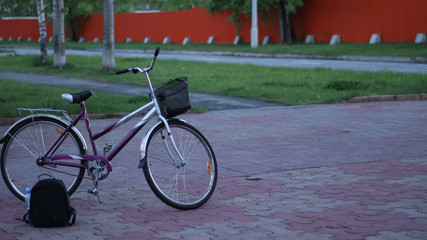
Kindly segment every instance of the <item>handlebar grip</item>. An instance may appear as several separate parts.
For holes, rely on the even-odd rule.
[[[156,56],[157,57],[159,53],[160,49],[158,46],[155,51],[154,56]]]
[[[128,68],[130,69],[125,69],[116,71],[117,76],[119,74],[121,74],[126,73],[132,71],[132,68]]]

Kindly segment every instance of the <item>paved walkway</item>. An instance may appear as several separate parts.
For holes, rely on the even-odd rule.
[[[52,229],[36,229],[17,220],[25,213],[25,206],[8,191],[4,183],[0,183],[0,239],[223,239],[427,239],[427,101],[387,102],[323,105],[250,110],[216,111],[200,114],[187,114],[182,117],[200,129],[210,141],[216,153],[219,165],[219,180],[217,188],[210,201],[199,209],[191,211],[179,211],[167,206],[157,199],[146,184],[142,171],[137,168],[140,136],[130,142],[127,150],[119,154],[113,162],[113,171],[108,178],[100,183],[102,204],[98,204],[95,197],[85,193],[91,182],[85,180],[78,192],[71,196],[71,203],[77,210],[78,216],[75,226]],[[108,135],[99,140],[100,147],[105,142],[116,143],[135,122],[124,125],[123,131],[115,130],[115,134]],[[115,119],[93,120],[93,129],[98,130]],[[0,134],[4,133],[8,126],[0,126]]]
[[[375,72],[382,71],[427,74],[427,57],[392,57],[358,56],[328,56],[285,54],[240,53],[230,52],[210,52],[188,51],[162,51],[159,55],[159,60],[164,59],[186,61],[206,62],[213,63],[248,64],[263,66],[280,67],[303,68],[326,68],[338,70],[371,71]],[[115,57],[152,58],[154,50],[122,49],[115,49]],[[40,51],[38,47],[12,47],[0,46],[3,49],[13,50],[17,55],[39,55]],[[87,49],[83,50],[71,49],[66,49],[66,55],[102,56],[102,49]],[[48,54],[53,54],[53,50],[48,48]]]

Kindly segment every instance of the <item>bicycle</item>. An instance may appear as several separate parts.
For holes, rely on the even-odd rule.
[[[28,109],[20,108],[19,111],[29,111],[31,114],[19,120],[10,127],[0,141],[3,145],[1,152],[1,170],[4,181],[11,192],[18,198],[23,201],[26,193],[25,189],[34,185],[40,176],[46,174],[64,181],[70,196],[75,192],[84,178],[90,178],[95,186],[87,192],[97,196],[100,203],[98,182],[107,178],[112,169],[110,162],[143,127],[152,119],[158,117],[147,131],[141,143],[138,168],[142,168],[148,184],[157,197],[166,204],[172,207],[185,210],[197,208],[206,203],[213,193],[217,184],[218,170],[217,163],[213,149],[201,132],[185,121],[175,117],[187,111],[190,107],[187,81],[186,77],[174,79],[165,85],[156,89],[152,86],[149,74],[153,69],[160,50],[157,47],[150,65],[146,68],[133,67],[115,72],[121,74],[129,72],[144,74],[147,81],[151,101],[96,133],[92,134],[89,118],[85,103],[93,93],[90,90],[72,94],[68,93],[62,94],[62,98],[70,104],[80,104],[81,111],[73,120],[65,110],[41,109]],[[99,155],[94,141],[124,124],[137,116],[143,117],[113,149],[110,143],[104,145],[104,156]],[[88,148],[85,140],[75,125],[84,117],[87,131],[94,155],[87,155]],[[60,112],[64,116],[59,118]],[[87,177],[83,176],[87,170]]]

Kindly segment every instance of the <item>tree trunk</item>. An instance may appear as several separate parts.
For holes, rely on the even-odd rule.
[[[42,63],[45,64],[47,63],[47,52],[46,29],[45,14],[43,0],[37,0],[36,3],[37,3],[38,19],[39,24],[40,40],[40,49],[41,53],[40,58]]]
[[[289,13],[288,8],[287,10],[285,6],[285,12],[286,28],[286,35],[288,44],[291,44],[292,42],[292,38],[291,21],[289,19]]]
[[[64,1],[62,0],[53,0],[53,7],[54,15],[53,13],[54,22],[53,20],[54,40],[54,66],[58,67],[62,70],[66,64],[65,46],[65,42],[64,19]]]
[[[285,16],[284,9],[284,5],[283,1],[278,1],[278,14],[279,20],[280,38],[280,42],[283,43],[285,42],[285,27],[284,14]]]
[[[103,38],[104,36],[103,45],[103,59],[102,63],[101,70],[112,71],[116,70],[115,69],[114,46],[114,9],[113,0],[104,0],[104,27]]]
[[[294,42],[298,39],[297,38],[294,24],[293,17],[294,14],[289,14],[290,26],[290,35],[293,43]]]
[[[291,44],[293,39],[292,36],[293,22],[291,22],[291,15],[286,7],[289,1],[285,0],[279,0],[278,2],[279,18],[279,22],[281,38],[281,43],[285,43]]]

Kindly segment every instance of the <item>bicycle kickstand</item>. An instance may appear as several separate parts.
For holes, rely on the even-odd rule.
[[[99,180],[99,168],[96,168],[95,173],[95,177],[92,179],[94,183],[94,187],[93,189],[89,189],[88,192],[89,193],[94,195],[97,196],[98,202],[101,203],[102,203],[99,196],[98,182]]]

